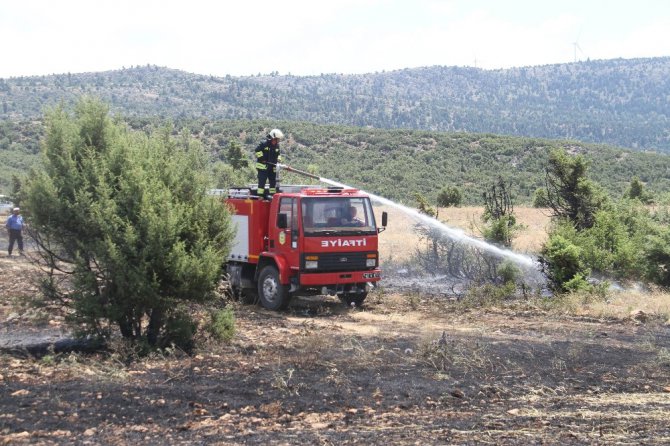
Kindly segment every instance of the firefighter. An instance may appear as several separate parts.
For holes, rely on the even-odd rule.
[[[283,133],[278,129],[272,129],[267,136],[265,141],[259,144],[255,151],[256,159],[256,166],[258,177],[258,182],[257,195],[269,199],[273,194],[277,192],[276,187],[276,176],[277,168],[276,164],[281,162],[281,157],[279,143],[284,137]],[[265,188],[266,181],[269,182],[269,195],[266,195]]]
[[[348,217],[343,223],[348,226],[364,226],[364,222],[359,218],[357,216],[357,209],[354,205],[349,207]]]

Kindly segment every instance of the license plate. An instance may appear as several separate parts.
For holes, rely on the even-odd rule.
[[[364,279],[379,278],[380,278],[380,273],[364,273],[363,276]]]

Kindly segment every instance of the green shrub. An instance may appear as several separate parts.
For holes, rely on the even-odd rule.
[[[557,233],[553,233],[542,249],[540,260],[544,271],[548,279],[550,288],[555,291],[560,292],[565,292],[570,290],[565,286],[573,280],[575,281],[569,286],[574,287],[579,286],[584,278],[589,276],[590,272],[582,261],[581,257],[582,249],[578,246],[574,244],[566,237]]]
[[[497,271],[497,275],[503,284],[513,283],[516,284],[521,276],[521,270],[513,263],[509,261],[505,261],[498,267]]]
[[[612,210],[601,210],[596,213],[593,226],[580,232],[574,239],[582,249],[583,261],[593,271],[597,271],[605,275],[621,279],[638,277],[642,274],[640,261],[641,251],[640,247],[634,243],[629,230],[635,234],[635,230],[627,227],[617,209]]]
[[[197,329],[197,325],[189,314],[182,309],[170,315],[166,322],[162,336],[158,346],[164,348],[174,346],[188,353],[192,352],[194,345],[194,337]]]
[[[490,219],[485,222],[485,226],[481,230],[482,234],[485,239],[490,242],[507,247],[510,247],[513,239],[522,226],[516,224],[516,220],[515,215],[511,214],[495,219]]]
[[[592,285],[588,282],[586,277],[581,273],[576,273],[574,276],[562,284],[563,291],[568,292],[589,292],[593,289]]]
[[[232,309],[228,308],[217,310],[210,313],[210,321],[206,328],[213,338],[220,341],[229,342],[234,336],[236,330],[235,317]]]
[[[539,188],[535,190],[532,199],[532,206],[535,208],[544,208],[549,206],[547,194],[547,190],[544,188]]]
[[[649,235],[643,248],[643,255],[645,267],[645,277],[656,284],[665,287],[670,287],[670,229],[667,227],[657,227],[653,234]]]
[[[565,223],[551,233],[556,231],[581,248],[581,260],[590,270],[611,277],[619,279],[636,279],[644,275],[643,248],[644,243],[649,233],[654,233],[653,229],[656,225],[649,216],[649,211],[636,201],[624,200],[609,208],[599,210],[594,216],[592,226],[578,231]]]
[[[482,219],[484,226],[481,231],[486,240],[509,248],[515,235],[523,226],[517,224],[514,213],[512,197],[510,193],[510,186],[500,177],[497,182],[489,187],[483,194],[483,198],[485,207],[483,212]]]
[[[457,187],[452,186],[442,188],[438,194],[437,199],[437,205],[443,207],[457,207],[461,205],[462,199],[462,195],[460,191]]]
[[[633,177],[630,184],[628,189],[624,192],[624,198],[636,199],[645,204],[650,204],[654,202],[653,196],[649,192],[645,190],[644,185],[638,177]]]

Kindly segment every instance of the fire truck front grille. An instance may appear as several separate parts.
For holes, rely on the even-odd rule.
[[[331,272],[348,271],[374,269],[366,266],[366,261],[369,254],[377,254],[373,252],[347,252],[343,253],[327,253],[311,254],[307,253],[303,254],[301,259],[302,271],[307,272]],[[306,268],[306,261],[314,257],[318,257],[318,268]]]

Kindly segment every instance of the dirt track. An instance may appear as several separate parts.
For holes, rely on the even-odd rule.
[[[670,328],[661,321],[605,320],[560,316],[529,305],[483,310],[469,310],[443,299],[375,293],[362,309],[346,309],[334,298],[294,302],[288,312],[279,314],[248,306],[236,306],[238,334],[230,345],[206,345],[193,357],[177,354],[123,363],[120,355],[54,354],[39,358],[0,354],[0,444],[370,444],[594,444],[668,444],[670,438]],[[17,286],[30,268],[26,260],[1,258],[0,332],[42,326],[60,330],[61,319],[53,312],[42,314],[15,310],[20,301],[36,291],[29,286]]]

